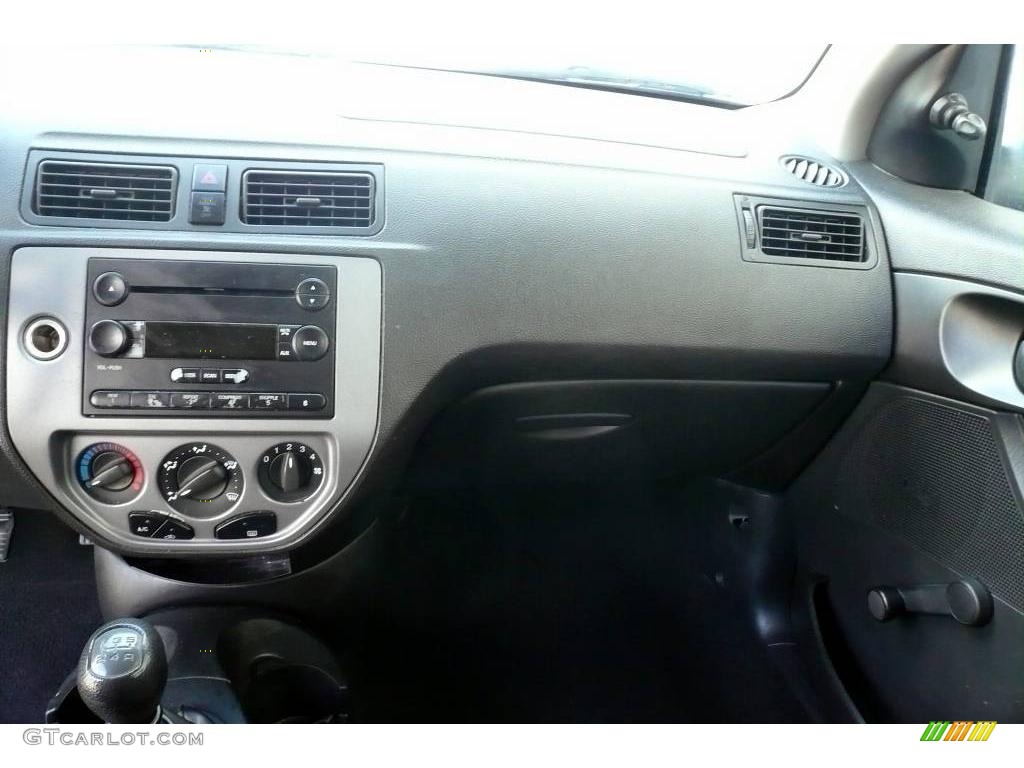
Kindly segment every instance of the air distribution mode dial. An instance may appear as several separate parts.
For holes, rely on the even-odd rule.
[[[277,501],[292,502],[307,499],[318,490],[324,478],[324,466],[320,455],[307,445],[297,442],[284,442],[276,445],[264,452],[260,458],[258,471],[260,484],[266,494]]]
[[[113,443],[97,443],[88,447],[79,455],[76,467],[78,479],[85,492],[97,500],[109,504],[120,504],[134,499],[142,489],[144,478],[144,473],[141,462],[135,454],[123,446]]]
[[[167,455],[161,463],[159,471],[159,488],[166,502],[173,508],[182,513],[200,517],[217,515],[231,508],[241,498],[243,487],[243,475],[238,462],[224,450],[212,444],[196,442],[180,446]]]

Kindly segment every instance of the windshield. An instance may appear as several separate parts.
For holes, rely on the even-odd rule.
[[[827,50],[825,43],[792,43],[784,45],[719,44],[714,46],[682,46],[672,50],[635,48],[577,50],[564,46],[553,49],[525,46],[466,51],[406,50],[364,48],[358,49],[282,49],[258,47],[262,52],[320,56],[384,65],[474,73],[517,78],[574,86],[596,88],[737,107],[768,102],[788,95],[803,83]]]
[[[811,72],[827,48],[823,43],[777,46],[723,45],[644,53],[642,49],[624,51],[588,52],[582,56],[552,51],[521,51],[513,58],[502,53],[446,54],[417,53],[376,57],[376,63],[507,76],[571,85],[637,92],[655,96],[713,102],[725,105],[746,106],[779,99],[798,88]]]

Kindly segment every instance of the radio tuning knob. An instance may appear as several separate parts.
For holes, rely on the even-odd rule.
[[[100,320],[91,327],[89,334],[89,345],[92,350],[103,357],[113,357],[118,355],[127,347],[129,339],[128,331],[122,323],[112,320]]]

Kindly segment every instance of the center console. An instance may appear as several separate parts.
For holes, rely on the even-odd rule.
[[[382,279],[379,263],[369,258],[156,250],[29,247],[17,250],[12,257],[7,355],[7,411],[12,444],[45,488],[101,542],[137,554],[215,553],[282,550],[294,546],[337,508],[366,460],[376,432],[379,395]]]

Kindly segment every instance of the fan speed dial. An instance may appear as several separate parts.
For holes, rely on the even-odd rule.
[[[324,478],[324,466],[320,455],[306,444],[295,442],[284,442],[276,445],[264,452],[259,461],[259,478],[261,486],[266,494],[277,501],[292,502],[307,499],[318,490]]]

